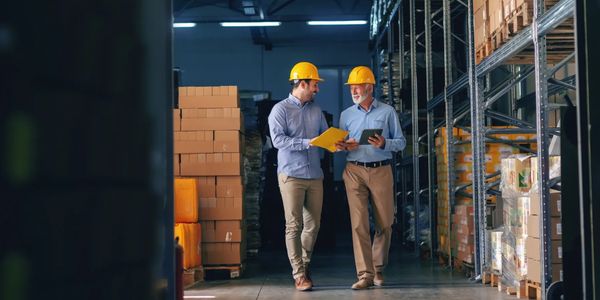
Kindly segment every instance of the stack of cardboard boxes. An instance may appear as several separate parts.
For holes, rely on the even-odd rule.
[[[448,164],[446,128],[441,127],[438,135],[435,140],[435,145],[437,165],[437,205],[438,209],[437,218],[438,243],[442,252],[448,254],[450,244],[452,244],[452,255],[457,256],[456,248],[458,243],[448,243],[449,231],[447,227],[448,221],[448,206],[449,206],[447,185],[449,178],[448,172],[446,168]],[[467,185],[473,183],[473,159],[471,139],[470,133],[462,129],[454,128],[453,139],[459,143],[454,145],[454,167],[455,171],[452,175],[455,187],[461,185]],[[502,159],[518,152],[517,148],[507,145],[496,143],[485,145],[485,166],[484,171],[486,176],[489,176],[500,171]],[[526,141],[531,136],[519,134],[504,134],[491,136],[495,138],[514,141]],[[456,203],[460,205],[472,205],[472,198],[467,197],[456,194],[455,199]],[[488,196],[487,202],[496,202],[496,196]],[[472,188],[469,187],[463,190],[468,194],[472,194]],[[498,177],[489,177],[488,181],[498,180]],[[472,247],[462,247],[467,250],[472,250]],[[507,128],[505,127],[493,127],[496,128]],[[453,236],[456,232],[452,232]]]
[[[456,256],[458,260],[472,264],[474,261],[474,213],[473,206],[469,205],[455,205],[455,213],[453,223],[453,229],[456,233]]]
[[[540,212],[540,198],[538,193],[531,193],[530,214],[528,218],[528,235],[526,243],[527,263],[527,276],[529,280],[540,283],[542,279],[540,268],[541,255],[540,226],[541,213]],[[552,272],[552,277],[554,281],[563,281],[562,270],[562,240],[561,205],[561,194],[557,191],[551,190],[549,206],[550,214],[550,233],[551,253],[550,260]]]
[[[239,106],[239,94],[236,86],[194,87],[179,87],[179,108],[174,110],[175,128],[174,138],[175,168],[175,175],[196,180],[198,184],[199,221],[202,226],[202,237],[201,252],[203,265],[240,265],[245,257],[243,198],[244,194],[242,164],[243,140],[243,119]]]
[[[504,216],[503,253],[503,278],[513,278],[513,286],[519,281],[527,279],[534,282],[541,282],[540,267],[541,248],[540,233],[540,203],[537,182],[539,169],[537,157],[526,155],[517,155],[502,160],[502,182],[501,186],[503,197]],[[550,191],[550,225],[552,252],[551,259],[553,278],[557,280],[562,278],[562,256],[560,202],[560,191]],[[551,156],[549,168],[551,177],[560,176],[560,156]]]

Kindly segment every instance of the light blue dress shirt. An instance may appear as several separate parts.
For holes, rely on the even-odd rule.
[[[289,97],[281,101],[274,106],[268,118],[269,127],[273,146],[278,149],[278,165],[277,172],[285,174],[288,176],[305,179],[316,179],[323,178],[323,172],[320,165],[320,152],[319,148],[309,146],[310,140],[328,129],[328,126],[322,112],[320,106],[313,101],[302,104],[300,100],[290,94]]]
[[[385,139],[385,145],[383,150],[370,145],[361,145],[354,151],[349,151],[347,157],[347,161],[372,162],[386,160],[392,158],[392,152],[401,151],[406,145],[406,140],[402,132],[398,117],[394,109],[390,105],[374,100],[367,112],[361,106],[356,104],[348,108],[341,113],[340,122],[340,128],[349,131],[349,138],[353,138],[359,142],[363,129],[383,129],[382,135]]]

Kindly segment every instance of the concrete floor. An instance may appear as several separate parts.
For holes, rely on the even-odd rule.
[[[234,280],[208,278],[205,282],[200,283],[185,291],[185,299],[363,299],[368,300],[381,299],[515,299],[515,296],[509,296],[489,287],[484,287],[479,283],[473,283],[462,274],[450,272],[430,262],[421,262],[411,254],[402,253],[398,250],[392,249],[390,255],[390,263],[385,272],[385,283],[383,287],[375,287],[368,290],[354,291],[349,288],[356,279],[352,252],[350,247],[344,247],[334,253],[324,253],[316,249],[311,269],[314,286],[313,292],[300,292],[295,290],[291,276],[291,269],[284,251],[274,251],[262,252],[259,257],[248,260],[246,269],[242,277]]]

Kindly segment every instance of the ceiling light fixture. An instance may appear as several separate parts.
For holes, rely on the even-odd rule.
[[[363,25],[367,24],[367,20],[349,20],[345,21],[308,21],[307,24],[310,25],[330,25],[328,26],[335,25]]]
[[[196,25],[196,23],[173,23],[173,27],[176,28],[188,28],[195,27]]]
[[[271,27],[280,26],[282,22],[278,22],[267,21],[263,22],[221,22],[220,25],[224,27]]]

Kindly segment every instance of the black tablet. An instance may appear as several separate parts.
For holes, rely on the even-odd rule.
[[[382,135],[383,129],[364,129],[362,132],[359,142],[360,145],[365,145],[369,144],[368,139],[376,134],[378,135]]]

